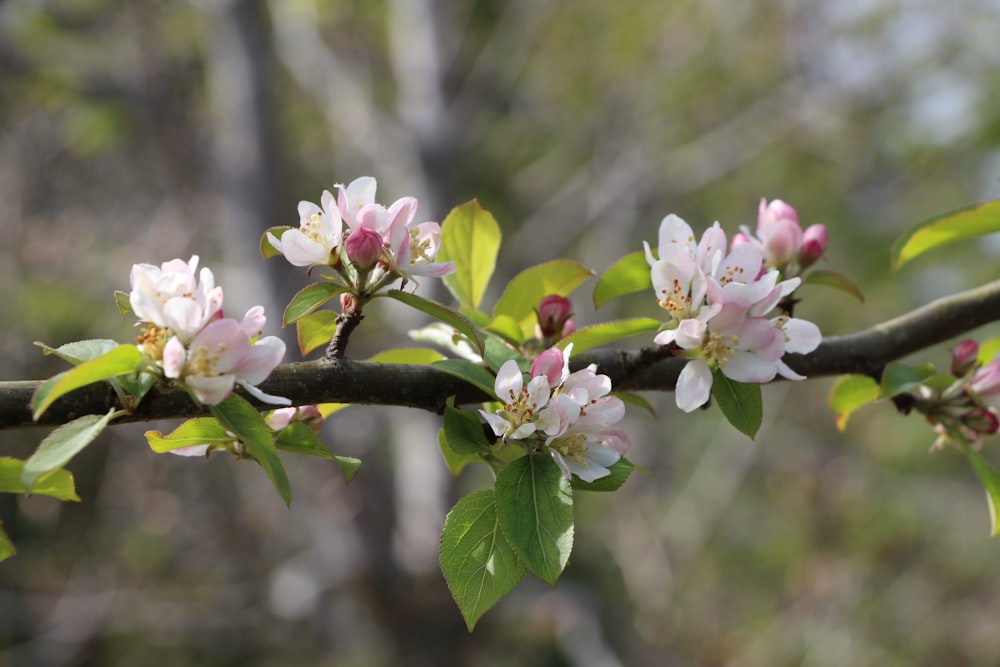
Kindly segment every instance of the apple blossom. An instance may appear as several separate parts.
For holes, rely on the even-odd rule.
[[[255,387],[263,381],[280,362],[285,352],[285,345],[279,338],[271,336],[252,342],[242,323],[230,318],[224,318],[212,322],[199,332],[187,346],[175,335],[164,345],[162,361],[164,375],[182,385],[200,402],[207,405],[217,405],[228,397],[236,384],[243,386],[249,393],[260,400],[274,404],[289,404],[288,399],[267,395]]]
[[[164,338],[166,334],[157,334],[157,331],[168,330],[170,335],[177,336],[183,342],[188,342],[211,321],[221,317],[223,294],[222,288],[215,285],[213,273],[207,268],[198,269],[199,257],[195,254],[188,263],[178,258],[165,262],[159,267],[148,264],[137,264],[133,266],[130,276],[131,291],[129,297],[131,308],[140,321],[153,325],[154,330],[143,334],[150,337],[151,349],[162,349],[162,344],[153,344],[159,338]]]
[[[324,191],[321,198],[322,208],[311,202],[299,201],[298,208],[300,227],[287,229],[278,237],[271,232],[267,232],[268,241],[276,249],[294,266],[335,265],[339,262],[338,249],[342,241],[343,223],[339,209],[335,205],[333,195],[328,191]]]
[[[515,360],[508,360],[498,370],[494,387],[497,397],[505,406],[492,414],[480,409],[480,413],[490,426],[496,435],[505,441],[522,439],[532,435],[536,430],[551,427],[551,419],[556,416],[551,412],[546,412],[546,419],[541,419],[540,412],[549,401],[551,390],[547,377],[543,375],[533,376],[525,386],[523,375]]]

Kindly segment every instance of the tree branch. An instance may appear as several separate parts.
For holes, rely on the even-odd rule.
[[[849,373],[875,374],[890,362],[968,332],[985,324],[1000,320],[1000,280],[968,291],[940,299],[916,310],[857,333],[826,338],[816,351],[808,355],[788,355],[785,360],[792,369],[811,378]],[[388,364],[342,359],[323,359],[282,365],[259,387],[266,393],[288,397],[296,405],[333,402],[375,405],[396,405],[441,412],[448,396],[456,395],[456,403],[473,403],[488,399],[484,393],[460,379],[429,366]],[[611,378],[615,389],[665,391],[673,390],[684,359],[664,358],[660,347],[640,350],[597,350],[575,356],[572,363],[575,369],[594,362]],[[101,383],[79,389],[55,402],[38,422],[47,425],[61,424],[85,414],[104,413],[119,403],[109,384]],[[115,423],[187,417],[205,414],[182,390],[146,396],[136,413],[120,419]],[[0,382],[0,429],[16,428],[33,424],[28,404],[39,381]],[[246,397],[264,410],[269,407]]]

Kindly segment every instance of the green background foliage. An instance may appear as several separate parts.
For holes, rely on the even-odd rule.
[[[296,203],[362,174],[378,176],[380,201],[416,194],[423,219],[442,220],[454,205],[476,198],[501,226],[504,242],[482,303],[496,304],[508,280],[525,268],[562,256],[598,272],[655,237],[659,218],[674,211],[699,231],[718,219],[729,233],[754,222],[758,198],[784,198],[797,207],[803,223],[827,223],[831,247],[819,267],[846,273],[863,289],[866,303],[823,286],[803,285],[796,313],[834,334],[858,330],[934,298],[997,277],[993,243],[960,241],[889,272],[892,240],[927,217],[999,196],[996,43],[1000,20],[988,2],[749,3],[572,0],[435,2],[433,22],[419,20],[422,2],[307,2],[167,3],[53,0],[5,3],[0,11],[0,249],[0,373],[4,379],[43,378],[67,368],[32,345],[100,337],[128,342],[135,333],[110,294],[126,288],[130,265],[198,254],[225,288],[228,316],[263,302],[274,334],[290,296],[317,279],[259,254],[258,240],[267,227],[297,224]],[[671,395],[646,395],[657,416],[633,408],[625,425],[634,443],[628,458],[651,474],[633,475],[615,494],[574,493],[574,552],[555,590],[529,576],[479,621],[471,638],[438,569],[438,536],[455,498],[493,483],[478,465],[452,478],[437,447],[438,416],[355,406],[333,414],[322,435],[334,451],[366,461],[349,487],[335,461],[278,455],[296,492],[289,510],[254,462],[151,455],[143,431],[171,432],[177,423],[114,426],[69,464],[82,504],[0,494],[0,517],[19,554],[0,565],[0,664],[380,665],[994,665],[998,654],[997,542],[989,540],[983,490],[959,452],[926,453],[934,436],[918,421],[872,405],[856,412],[842,434],[825,404],[833,379],[765,386],[762,424],[753,443],[722,420],[718,406],[688,417],[678,414]],[[402,332],[429,319],[387,298],[370,305],[347,353],[355,359],[411,344]],[[573,294],[576,325],[658,315],[648,293],[639,292],[590,310],[593,277]],[[0,455],[27,458],[45,433],[37,429],[0,433]],[[419,294],[446,303],[446,290],[422,279]],[[294,330],[283,330],[294,361]]]

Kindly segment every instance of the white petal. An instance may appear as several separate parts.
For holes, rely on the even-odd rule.
[[[308,237],[298,229],[291,229],[284,232],[281,241],[283,254],[290,263],[295,266],[310,266],[316,264],[328,264],[330,257],[330,249]]]
[[[722,369],[723,374],[732,379],[740,382],[761,384],[771,381],[775,376],[777,372],[774,362],[770,362],[758,355],[750,352],[736,351]]]
[[[710,397],[712,382],[712,373],[705,362],[700,359],[690,360],[679,375],[675,392],[676,405],[685,412],[690,412],[705,404]]]
[[[822,341],[822,335],[818,326],[811,322],[797,318],[790,318],[783,327],[787,340],[785,346],[786,352],[801,353],[809,353],[815,350]]]
[[[504,363],[498,371],[495,382],[495,391],[498,399],[506,404],[515,400],[519,395],[523,387],[523,376],[518,366],[517,362],[512,359]]]

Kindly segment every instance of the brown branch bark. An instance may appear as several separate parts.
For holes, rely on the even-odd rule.
[[[1000,320],[1000,280],[928,304],[916,310],[857,333],[826,338],[819,348],[809,355],[788,355],[785,360],[794,370],[811,378],[849,373],[877,374],[887,363],[968,332],[985,324]],[[376,405],[397,405],[441,412],[448,396],[456,395],[458,404],[484,401],[488,396],[460,379],[429,366],[385,364],[345,359],[327,359],[281,365],[260,387],[269,394],[288,397],[295,405],[331,402]],[[672,358],[663,359],[656,347],[643,350],[596,350],[573,357],[574,368],[595,362],[617,389],[663,391],[672,390],[685,360]],[[104,413],[118,401],[108,384],[100,383],[77,390],[55,402],[38,423],[50,425],[60,424],[85,414]],[[115,422],[189,417],[205,413],[183,391],[146,396],[136,413]],[[0,382],[0,428],[16,428],[33,424],[28,404],[39,381]]]

